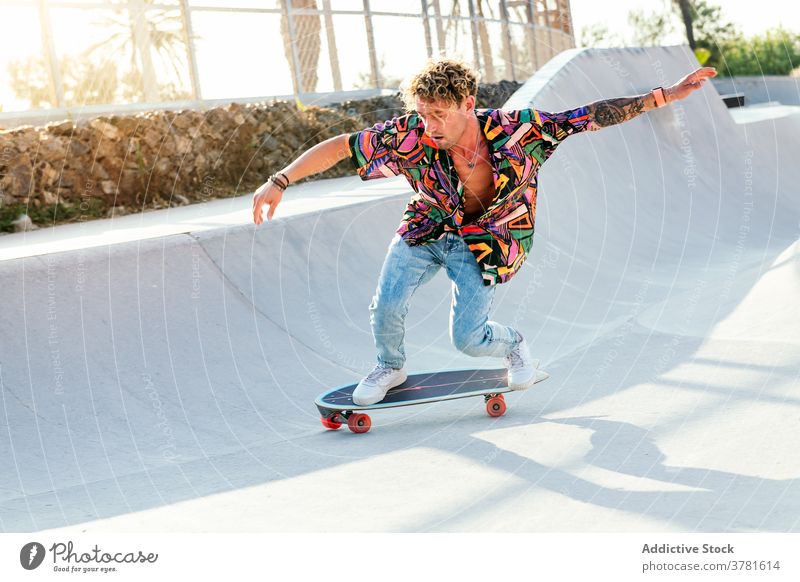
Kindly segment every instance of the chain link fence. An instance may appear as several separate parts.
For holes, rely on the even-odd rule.
[[[575,45],[568,0],[5,0],[0,6],[0,20],[5,24],[0,61],[0,124],[4,125],[23,112],[56,110],[70,114],[83,109],[97,112],[130,111],[132,105],[163,106],[177,103],[182,106],[222,101],[288,98],[304,103],[326,102],[396,90],[402,80],[420,67],[427,58],[444,55],[462,58],[480,69],[483,83],[525,79],[555,54]]]

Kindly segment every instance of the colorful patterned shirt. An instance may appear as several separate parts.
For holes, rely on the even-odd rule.
[[[586,107],[553,114],[534,109],[512,110],[475,109],[475,113],[488,143],[496,194],[486,212],[474,221],[464,225],[463,187],[448,151],[438,149],[433,141],[424,134],[424,123],[416,113],[410,113],[349,135],[350,158],[362,180],[404,175],[416,193],[409,202],[397,232],[411,246],[437,240],[449,232],[457,232],[466,242],[480,266],[485,286],[506,283],[517,273],[531,248],[535,220],[538,169],[567,135],[585,130],[588,124]]]

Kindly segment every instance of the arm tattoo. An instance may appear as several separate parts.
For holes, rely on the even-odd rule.
[[[594,102],[586,106],[590,119],[590,123],[588,129],[592,131],[627,121],[652,108],[648,106],[645,101],[646,95],[639,95],[641,96],[618,98]]]

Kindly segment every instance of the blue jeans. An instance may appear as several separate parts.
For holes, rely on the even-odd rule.
[[[402,368],[406,359],[404,348],[405,320],[412,296],[417,288],[429,281],[443,265],[452,283],[452,297],[450,317],[450,338],[457,349],[471,356],[506,357],[520,341],[515,329],[487,320],[497,287],[484,285],[479,265],[466,243],[457,233],[448,232],[441,239],[417,246],[409,246],[398,234],[392,239],[381,272],[375,295],[369,307],[371,324],[378,355],[378,364],[384,367]]]

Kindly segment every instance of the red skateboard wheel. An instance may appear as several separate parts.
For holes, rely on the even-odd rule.
[[[348,421],[348,426],[351,431],[355,433],[365,433],[369,431],[371,427],[371,419],[367,414],[361,413],[354,413],[349,416]]]
[[[506,411],[507,407],[503,396],[501,394],[490,398],[486,402],[486,406],[487,412],[490,416],[494,417],[498,417],[503,415]]]
[[[331,430],[335,430],[339,429],[343,424],[337,419],[338,415],[329,417],[321,417],[321,422],[324,427]]]

